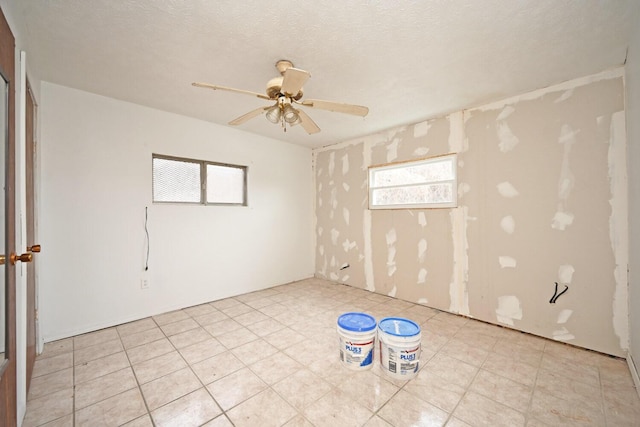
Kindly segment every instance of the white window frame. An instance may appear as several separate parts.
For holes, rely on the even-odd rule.
[[[368,172],[368,187],[369,209],[373,210],[384,209],[413,209],[422,208],[426,209],[437,208],[452,208],[457,207],[457,155],[454,153],[440,156],[431,157],[417,160],[370,166]],[[449,202],[439,203],[421,203],[399,204],[373,205],[373,194],[376,189],[393,188],[414,187],[429,184],[442,184],[444,183],[451,183],[453,191],[452,192],[453,200]],[[420,165],[440,163],[445,161],[452,163],[453,179],[424,182],[382,186],[374,186],[374,175],[378,172],[393,169],[400,169]]]
[[[155,204],[177,204],[198,205],[221,206],[248,206],[247,186],[248,168],[247,166],[224,163],[171,156],[152,153],[152,202]],[[161,201],[155,200],[153,188],[155,184],[153,177],[153,159],[159,159],[198,164],[200,167],[200,202],[170,201]],[[239,169],[243,171],[243,200],[241,203],[223,202],[209,202],[207,199],[207,165],[221,166]]]

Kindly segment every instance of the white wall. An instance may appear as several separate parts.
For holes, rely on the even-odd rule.
[[[640,361],[640,172],[638,168],[640,164],[640,14],[637,14],[637,23],[629,48],[626,67],[626,97],[628,148],[629,196],[629,218],[630,224],[629,251],[630,255],[629,274],[629,301],[630,323],[630,354],[634,360],[637,368]]]
[[[40,259],[40,320],[43,339],[49,341],[163,312],[313,276],[311,149],[250,134],[237,130],[120,101],[48,83],[41,82],[41,205],[40,234],[43,253]],[[234,207],[151,204],[151,161],[152,153],[247,165],[249,207]],[[145,207],[148,207],[150,240],[150,289],[141,290],[140,283],[144,274],[145,242],[144,223]]]

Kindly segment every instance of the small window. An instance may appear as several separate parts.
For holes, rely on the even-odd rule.
[[[154,154],[152,159],[153,163],[153,202],[166,203],[186,203],[224,205],[247,205],[247,196],[246,185],[247,167],[243,166],[217,163],[191,159],[187,159],[157,155]]]
[[[456,154],[449,155],[416,161],[369,167],[369,209],[435,208],[456,207],[457,201]]]

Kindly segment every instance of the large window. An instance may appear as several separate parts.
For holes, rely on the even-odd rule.
[[[247,167],[243,166],[180,158],[158,155],[154,154],[152,158],[153,164],[153,202],[176,203],[187,203],[217,205],[247,205]]]
[[[456,154],[415,161],[369,167],[369,209],[375,209],[432,208],[456,207],[457,201]]]

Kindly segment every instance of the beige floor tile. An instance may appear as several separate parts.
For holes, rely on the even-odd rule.
[[[125,350],[128,356],[131,364],[138,364],[142,362],[162,355],[174,351],[175,349],[168,339],[162,337],[162,339]]]
[[[243,327],[228,333],[216,336],[216,339],[228,349],[232,349],[238,347],[242,345],[258,339],[259,337],[246,328]]]
[[[267,389],[230,410],[226,414],[236,427],[253,427],[257,426],[266,427],[277,427],[282,425],[295,416],[297,412],[271,389]]]
[[[383,377],[376,375],[369,370],[364,372],[360,372],[353,377],[345,380],[338,388],[343,391],[344,395],[350,398],[369,410],[375,412],[383,406],[398,392],[399,388],[388,381]],[[352,379],[358,379],[355,381]]]
[[[122,337],[122,343],[125,349],[129,350],[129,349],[156,341],[165,338],[165,336],[161,329],[157,327],[150,329]]]
[[[107,341],[111,341],[120,338],[115,328],[109,328],[81,335],[76,336],[73,338],[75,351],[98,344],[100,344]]]
[[[578,403],[586,401],[589,401],[591,405],[602,407],[602,393],[601,388],[576,380],[568,378],[558,373],[549,371],[545,369],[540,369],[538,373],[536,384],[536,390],[540,392],[557,396],[567,400]]]
[[[479,368],[440,353],[438,353],[425,365],[421,369],[426,370],[458,386],[465,388],[469,385],[475,376]]]
[[[74,414],[70,414],[65,416],[41,425],[40,427],[73,427],[74,425]],[[23,423],[23,426],[26,427],[26,423]]]
[[[435,374],[431,371],[424,369],[417,374],[417,376],[406,384],[403,389],[413,395],[447,412],[451,412],[459,402],[464,394],[465,389]]]
[[[160,326],[179,321],[186,319],[190,317],[185,311],[181,310],[178,310],[170,312],[164,313],[153,317],[154,321]]]
[[[376,415],[375,415],[364,424],[364,427],[393,427],[392,425],[383,419]]]
[[[260,308],[257,310],[264,314],[270,317],[274,317],[286,312],[287,310],[286,306],[276,303],[271,305]]]
[[[604,412],[598,405],[591,405],[591,402],[584,402],[581,404],[577,404],[568,400],[536,390],[534,390],[529,416],[533,419],[539,420],[553,427],[563,425],[600,426],[605,426]]]
[[[226,351],[228,350],[214,338],[210,338],[206,340],[180,349],[179,351],[185,360],[192,365]]]
[[[233,298],[225,298],[227,299],[218,300],[210,303],[213,307],[219,310],[227,309],[228,308],[241,304],[241,302]]]
[[[123,337],[137,333],[156,328],[158,326],[152,318],[146,318],[140,320],[131,322],[117,326],[116,328],[120,336]]]
[[[286,423],[285,423],[283,427],[314,427],[302,414],[298,414],[292,418]]]
[[[283,353],[279,352],[272,355],[260,361],[250,365],[251,370],[269,385],[274,384],[279,381],[303,368],[303,366]]]
[[[157,427],[175,427],[198,426],[213,419],[222,413],[218,406],[204,388],[201,388],[153,411],[151,414]]]
[[[533,386],[538,370],[538,369],[526,363],[520,362],[511,358],[511,357],[496,353],[490,353],[482,367],[484,369],[528,386]]]
[[[602,385],[606,385],[630,387],[634,386],[633,380],[630,374],[630,371],[626,360],[622,359],[612,358],[604,356],[599,365],[600,378]]]
[[[202,387],[201,383],[189,368],[185,368],[162,377],[141,386],[142,392],[149,409],[152,411],[168,403],[173,401]]]
[[[245,302],[245,304],[257,310],[258,309],[274,304],[276,301],[271,297],[265,297],[263,298],[262,298]]]
[[[106,375],[77,385],[75,387],[75,409],[78,410],[100,401],[137,387],[137,383],[130,367]]]
[[[127,423],[122,426],[124,427],[153,427],[153,424],[149,415],[145,413],[145,415],[141,417]]]
[[[192,317],[198,324],[202,326],[206,326],[229,318],[228,316],[218,310],[212,309],[215,311],[206,314]]]
[[[447,422],[446,427],[472,427],[471,425],[464,422],[456,418],[452,418],[448,421],[450,422]]]
[[[228,308],[220,309],[223,313],[232,318],[248,313],[255,312],[257,311],[255,310],[249,306],[245,304],[241,303]]]
[[[296,344],[306,339],[305,336],[287,327],[286,327],[278,331],[267,335],[262,338],[278,349],[283,350]]]
[[[486,359],[489,353],[488,351],[476,346],[468,344],[454,337],[441,348],[440,353],[444,354],[469,364],[475,366],[480,367]]]
[[[235,320],[235,321],[246,327],[252,324],[266,320],[270,319],[270,317],[258,311],[254,310],[232,318]]]
[[[230,374],[223,378],[208,385],[207,388],[211,394],[216,400],[222,409],[226,411],[269,387],[265,383],[248,368],[244,368]]]
[[[73,366],[73,353],[64,353],[59,355],[49,357],[42,359],[37,359],[34,364],[34,368],[32,378],[38,377],[69,368]]]
[[[197,343],[211,338],[211,335],[202,328],[198,327],[193,329],[182,332],[169,337],[169,339],[176,349],[180,349]]]
[[[283,330],[285,326],[279,322],[271,318],[266,319],[249,325],[246,328],[260,337],[264,337],[273,333]]]
[[[96,359],[74,367],[74,379],[76,384],[88,381],[99,377],[125,368],[129,366],[129,360],[125,352],[120,352],[98,359]]]
[[[43,351],[40,355],[36,355],[38,360],[60,355],[65,353],[69,353],[73,351],[73,338],[64,339],[51,342],[45,343]]]
[[[111,426],[117,426],[133,420],[144,415],[147,411],[139,389],[137,387],[128,391],[111,397],[92,405],[76,411],[75,418],[75,427]]]
[[[475,348],[486,351],[491,351],[499,340],[499,339],[491,335],[480,333],[474,330],[470,330],[465,326],[460,329],[452,338],[457,340],[463,342],[468,345]],[[469,324],[474,324],[478,322],[469,322]]]
[[[337,356],[323,359],[311,363],[306,367],[332,386],[336,387],[347,378],[355,377],[360,372],[346,368],[339,360]],[[374,360],[374,367],[377,365]]]
[[[213,337],[217,337],[221,335],[227,334],[233,331],[243,328],[240,324],[229,318],[210,324],[203,326],[206,331],[210,333]]]
[[[516,427],[525,425],[525,418],[523,414],[483,396],[473,392],[468,392],[463,398],[453,414],[457,418],[473,425],[492,427]]]
[[[620,426],[637,426],[640,419],[640,400],[637,391],[634,387],[620,386],[607,386],[603,387],[604,395],[604,401],[606,418],[609,425]]]
[[[333,391],[329,392],[315,402],[304,409],[303,414],[315,427],[332,427],[341,426],[346,427],[363,425],[373,414],[373,413],[348,397],[344,393],[337,389],[333,389]]]
[[[219,416],[213,420],[203,425],[202,427],[234,427],[233,425],[225,415],[221,415]]]
[[[194,329],[199,327],[199,325],[196,321],[191,318],[187,318],[179,321],[160,326],[165,335],[169,337],[180,333]]]
[[[140,384],[144,384],[164,376],[171,373],[187,367],[186,363],[177,351],[172,351],[174,352],[167,353],[152,359],[147,360],[138,364],[132,365],[137,379]]]
[[[50,374],[44,375],[38,377],[32,378],[29,393],[28,400],[34,399],[45,396],[54,392],[68,389],[73,387],[73,368],[68,368],[63,370],[57,371]]]
[[[438,408],[423,401],[401,389],[378,413],[379,416],[394,426],[407,426],[411,425],[432,426],[443,426],[448,417],[447,413]]]
[[[93,360],[99,359],[106,356],[123,351],[123,346],[119,338],[114,340],[108,341],[78,350],[74,350],[74,364],[77,365],[86,363]]]
[[[494,400],[520,412],[526,412],[531,398],[532,388],[485,370],[480,370],[469,389],[483,396]]]
[[[230,352],[227,351],[192,365],[193,370],[203,384],[207,385],[236,371],[245,367],[245,365]]]
[[[211,313],[218,311],[214,307],[207,303],[201,304],[183,309],[183,311],[193,318]]]
[[[543,352],[538,350],[531,349],[523,346],[506,341],[501,340],[493,347],[493,352],[507,356],[516,361],[519,362],[525,363],[537,368],[539,367],[542,359]]]
[[[258,339],[232,349],[231,352],[246,365],[249,365],[274,354],[278,352],[279,350],[262,339]]]
[[[435,352],[439,351],[451,338],[447,336],[440,335],[430,330],[428,330],[423,327],[422,326],[421,331],[422,338],[421,339],[421,346],[422,350],[429,350]]]
[[[570,360],[550,355],[546,352],[543,356],[541,364],[541,368],[555,372],[567,378],[577,380],[598,387],[600,386],[599,372],[597,367],[589,365],[577,363]]]
[[[60,418],[73,413],[73,388],[70,388],[49,394],[40,398],[29,401],[25,417],[23,423],[23,427],[28,427],[37,426]]]
[[[272,386],[273,389],[291,405],[296,409],[300,411],[312,404],[324,395],[332,390],[332,386],[323,380],[308,369],[301,369]]]

